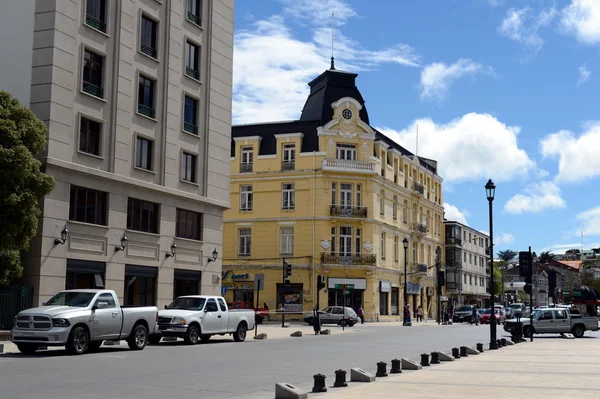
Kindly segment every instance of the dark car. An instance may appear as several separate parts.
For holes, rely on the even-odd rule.
[[[472,318],[474,306],[470,305],[464,305],[455,310],[453,317],[453,322],[470,322]]]

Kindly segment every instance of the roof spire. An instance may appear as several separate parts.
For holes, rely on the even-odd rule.
[[[331,32],[332,37],[331,48],[331,61],[330,70],[335,70],[334,63],[334,14],[332,11],[331,18],[332,29]]]

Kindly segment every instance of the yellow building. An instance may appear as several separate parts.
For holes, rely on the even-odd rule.
[[[421,304],[426,317],[434,318],[437,310],[435,261],[437,247],[443,248],[443,217],[442,178],[437,175],[437,162],[414,155],[370,126],[364,101],[355,84],[356,74],[329,69],[308,84],[311,90],[299,120],[293,121],[234,126],[232,130],[231,167],[231,209],[224,213],[223,288],[227,302],[256,302],[253,290],[255,274],[264,274],[264,289],[260,293],[260,304],[266,303],[271,311],[284,304],[286,312],[306,313],[316,306],[334,305],[363,306],[366,320],[400,320],[402,316],[405,256],[402,239],[410,240],[406,251],[410,310]],[[283,259],[294,267],[288,284],[283,284]],[[316,285],[319,274],[325,276],[325,287],[317,294]],[[341,291],[342,284],[347,284],[347,292]]]

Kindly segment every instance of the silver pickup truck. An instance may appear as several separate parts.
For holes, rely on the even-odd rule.
[[[567,308],[547,308],[545,309],[535,309],[532,314],[533,318],[533,326],[531,325],[529,317],[521,318],[520,322],[523,326],[523,335],[528,338],[533,334],[560,333],[558,334],[571,333],[577,338],[582,338],[586,330],[595,331],[599,331],[598,317],[583,317],[580,315],[572,315]],[[507,320],[504,328],[506,332],[513,333],[517,323],[517,319]]]
[[[149,333],[154,330],[158,317],[158,310],[155,306],[137,307],[121,307],[114,290],[93,290],[68,290],[60,292],[46,302],[41,307],[24,310],[15,316],[14,327],[11,331],[11,341],[16,344],[22,354],[33,354],[39,349],[50,346],[64,346],[69,354],[80,354],[98,349],[105,340],[126,340],[131,350],[142,350],[147,345]]]

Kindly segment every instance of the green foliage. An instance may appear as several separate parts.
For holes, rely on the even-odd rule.
[[[502,260],[508,262],[514,259],[518,255],[517,252],[516,252],[512,250],[506,250],[504,251],[500,251],[497,253],[497,257]]]
[[[599,292],[600,292],[600,280],[595,278],[593,269],[586,269],[581,272],[581,284],[584,285],[591,287],[595,289]]]
[[[505,266],[506,266],[506,261],[501,261],[503,262],[495,262],[493,271],[494,275],[494,293],[497,298],[499,298],[501,294],[502,290],[502,277],[503,279],[502,271]]]
[[[538,259],[539,263],[546,264],[550,263],[552,261],[556,258],[554,254],[548,251],[541,253]]]
[[[20,253],[28,249],[30,241],[36,234],[40,212],[39,201],[53,190],[55,184],[54,179],[41,171],[42,163],[35,158],[45,148],[47,129],[44,123],[35,116],[32,111],[21,105],[6,92],[0,90],[0,170],[2,174],[0,181],[0,284],[5,284],[22,276],[22,268],[20,260]]]

